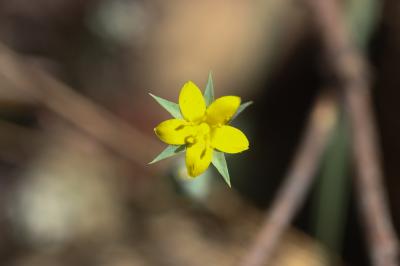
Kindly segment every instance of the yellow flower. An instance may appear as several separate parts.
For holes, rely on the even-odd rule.
[[[241,100],[238,96],[226,96],[218,98],[207,107],[203,96],[199,88],[193,82],[189,81],[183,87],[179,96],[179,106],[183,119],[169,119],[159,124],[155,129],[156,135],[164,142],[171,145],[186,145],[186,165],[189,176],[194,177],[198,176],[208,168],[212,160],[214,149],[227,153],[238,153],[248,149],[249,145],[248,140],[242,131],[227,124],[240,107]]]

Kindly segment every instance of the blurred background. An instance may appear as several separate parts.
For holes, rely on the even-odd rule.
[[[235,265],[246,253],[261,225],[263,215],[270,205],[289,168],[316,97],[321,89],[336,88],[337,84],[328,73],[321,51],[321,45],[307,6],[302,1],[288,0],[223,1],[219,0],[188,1],[136,0],[0,0],[0,265],[22,266],[95,265],[103,266],[190,265]],[[369,265],[367,248],[353,187],[354,170],[351,160],[347,122],[339,107],[335,125],[311,190],[291,227],[285,234],[270,265]],[[255,102],[234,123],[246,133],[250,141],[250,151],[228,158],[233,189],[229,189],[213,168],[195,180],[185,180],[183,157],[179,156],[153,165],[146,165],[165,147],[153,134],[153,127],[170,116],[148,94],[149,92],[176,102],[182,85],[190,79],[204,89],[210,69],[213,73],[216,96],[235,95]],[[347,24],[370,64],[374,106],[378,123],[389,203],[396,229],[400,229],[400,165],[397,160],[400,149],[400,103],[400,74],[400,2],[396,0],[342,0],[341,4]]]

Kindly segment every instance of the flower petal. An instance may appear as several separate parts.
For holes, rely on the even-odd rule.
[[[180,145],[185,144],[185,138],[193,134],[193,128],[187,124],[189,123],[184,120],[180,119],[171,119],[164,121],[157,126],[154,130],[159,139],[168,144],[173,145]]]
[[[201,137],[194,144],[187,147],[186,156],[186,164],[188,173],[190,177],[195,177],[203,173],[209,166],[211,162],[212,158],[212,154],[213,150]]]
[[[238,153],[248,149],[249,147],[249,142],[247,138],[243,132],[238,129],[231,126],[223,125],[225,126],[218,127],[213,130],[211,137],[211,146],[223,152],[228,153]]]
[[[207,122],[212,125],[222,124],[222,125],[227,123],[232,117],[236,112],[239,106],[241,101],[240,97],[234,96],[225,96],[217,99],[208,107],[206,112],[207,118]]]
[[[206,104],[201,91],[193,82],[189,81],[190,82],[185,83],[180,93],[179,98],[179,104],[181,112],[184,118],[189,121],[198,121],[204,116],[206,108]]]

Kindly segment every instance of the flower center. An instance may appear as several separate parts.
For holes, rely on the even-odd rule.
[[[185,144],[189,146],[193,145],[199,141],[199,140],[203,141],[203,140],[207,142],[209,139],[210,131],[210,127],[207,123],[203,122],[199,124],[194,126],[193,127],[194,130],[190,136],[185,137]]]
[[[210,133],[210,126],[206,123],[204,122],[200,124],[197,129],[197,135],[206,135]]]

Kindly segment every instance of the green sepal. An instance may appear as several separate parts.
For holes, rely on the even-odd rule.
[[[185,150],[186,146],[184,145],[170,145],[162,151],[154,160],[149,163],[150,164],[152,164],[164,159],[174,156]]]
[[[240,105],[237,110],[235,114],[232,118],[231,121],[233,120],[242,112],[249,106],[254,103],[251,101],[247,101],[249,102],[246,102]]]
[[[159,104],[171,114],[174,118],[181,119],[182,117],[180,110],[179,105],[175,103],[149,93],[149,95],[155,99]]]
[[[224,153],[214,150],[213,153],[212,163],[220,174],[221,174],[223,178],[229,187],[231,187],[230,177],[226,161]]]
[[[214,100],[214,88],[212,76],[212,72],[210,70],[209,74],[208,79],[206,86],[206,88],[204,93],[204,97],[206,104],[206,106],[209,106]]]

